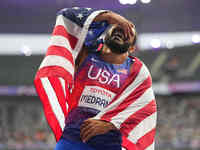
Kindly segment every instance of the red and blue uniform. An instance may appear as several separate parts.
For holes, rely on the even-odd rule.
[[[91,138],[92,142],[88,141],[88,144],[81,142],[78,135],[81,122],[89,117],[90,118],[107,121],[113,124],[120,131],[122,138],[122,147],[127,150],[154,150],[157,112],[155,99],[152,86],[151,76],[145,64],[137,58],[128,58],[124,64],[120,65],[113,65],[103,62],[102,64],[94,61],[102,61],[98,55],[91,54],[79,69],[78,75],[74,75],[75,69],[75,61],[84,44],[93,51],[102,39],[101,36],[107,27],[106,22],[98,23],[93,20],[100,14],[109,11],[101,10],[95,10],[88,8],[81,8],[75,7],[61,10],[58,14],[55,25],[47,52],[37,72],[34,82],[37,92],[42,102],[46,118],[55,136],[57,142],[56,150],[68,149],[71,150],[95,150],[92,147],[103,150],[110,149],[110,144],[99,136]],[[121,149],[119,136],[110,139],[117,147]],[[84,115],[71,117],[79,111],[83,112],[85,108],[88,112]],[[129,73],[127,69],[130,61],[135,61],[131,68]],[[101,136],[109,139],[110,133]],[[105,143],[98,147],[99,143],[102,139]],[[70,88],[74,86],[73,92],[70,95]],[[96,22],[98,25],[96,30],[94,25]],[[68,133],[70,126],[72,132]],[[105,145],[107,148],[101,147]],[[117,131],[112,134],[117,134]]]
[[[102,60],[100,56],[96,53],[91,53],[85,60],[79,69],[75,76],[75,85],[73,89],[71,97],[73,101],[77,101],[77,107],[71,110],[67,117],[66,122],[65,128],[62,137],[65,139],[78,142],[81,142],[80,135],[80,127],[84,120],[91,118],[95,116],[108,105],[111,100],[113,99],[117,92],[129,75],[129,68],[132,63],[132,59],[129,58],[122,64],[117,65],[108,63]],[[96,149],[96,150],[104,148],[117,149],[121,149],[121,140],[122,142],[120,131],[114,130],[102,135],[98,135],[90,139],[87,143],[92,147]]]

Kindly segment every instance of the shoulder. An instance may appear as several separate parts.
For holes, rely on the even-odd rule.
[[[150,72],[148,68],[143,61],[136,57],[130,56],[128,57],[131,58],[133,62],[131,68],[132,72],[136,72],[142,76],[147,77],[145,76],[150,76],[151,78],[151,76]]]

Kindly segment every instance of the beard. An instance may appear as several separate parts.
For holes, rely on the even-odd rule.
[[[116,29],[112,29],[112,31],[108,31],[105,37],[105,44],[112,52],[117,54],[121,54],[125,53],[129,50],[130,44],[129,42],[125,42],[127,41],[123,38],[116,35],[116,31],[117,32],[119,31],[115,28]]]

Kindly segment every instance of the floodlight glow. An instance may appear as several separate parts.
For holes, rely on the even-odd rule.
[[[137,3],[137,0],[129,0],[129,4],[133,5]]]
[[[200,35],[196,34],[195,33],[192,37],[192,42],[195,43],[200,43]]]
[[[150,45],[154,48],[159,48],[161,45],[161,43],[159,39],[153,39],[150,44],[152,44]]]
[[[147,4],[151,2],[151,0],[141,0],[141,2]]]
[[[21,50],[22,53],[26,56],[31,56],[32,52],[30,48],[26,45],[22,45]]]
[[[170,49],[174,48],[174,45],[172,41],[168,41],[166,42],[166,46],[169,50]]]
[[[124,5],[129,4],[134,5],[132,4],[136,4],[137,0],[119,0],[120,4]]]
[[[129,0],[119,0],[120,4],[125,5],[129,3]]]

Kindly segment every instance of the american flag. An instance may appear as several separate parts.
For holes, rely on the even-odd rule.
[[[73,85],[73,81],[75,65],[75,60],[82,47],[88,33],[91,34],[89,27],[93,22],[94,18],[106,10],[94,10],[90,8],[81,8],[76,7],[72,8],[67,8],[58,12],[56,23],[47,52],[36,74],[34,82],[37,92],[42,102],[45,115],[49,125],[55,135],[57,142],[60,138],[65,125],[65,119],[73,104],[70,100],[70,89]],[[109,105],[94,118],[96,119],[100,119],[112,122],[121,132],[123,136],[123,141],[122,146],[128,150],[153,150],[154,148],[156,121],[156,103],[152,88],[151,77],[147,68],[138,58],[133,58],[135,62],[133,66],[131,76],[123,86],[119,92]]]

